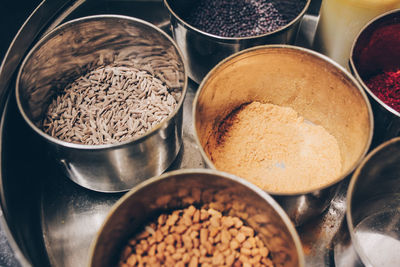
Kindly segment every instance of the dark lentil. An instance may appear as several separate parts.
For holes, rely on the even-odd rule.
[[[302,11],[306,3],[306,0],[282,0],[278,1],[264,0],[200,0],[195,3],[193,7],[184,19],[190,24],[199,30],[219,36],[226,37],[242,37],[255,36],[274,31],[286,25],[296,18],[298,14]]]

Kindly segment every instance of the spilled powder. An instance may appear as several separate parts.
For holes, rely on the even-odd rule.
[[[208,147],[208,152],[216,168],[242,177],[255,184],[266,191],[277,193],[294,193],[318,188],[331,182],[341,174],[341,160],[339,147],[336,139],[321,126],[310,123],[300,116],[292,108],[256,102],[252,102],[231,113],[219,127],[214,144]]]

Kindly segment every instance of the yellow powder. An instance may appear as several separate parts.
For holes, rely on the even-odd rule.
[[[270,192],[281,193],[294,193],[318,188],[331,182],[341,174],[341,158],[338,144],[335,138],[322,127],[306,121],[291,108],[253,102],[232,113],[220,126],[215,147],[210,147],[208,152],[217,169],[235,174],[248,180],[261,188]]]

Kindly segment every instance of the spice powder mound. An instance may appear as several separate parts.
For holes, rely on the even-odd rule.
[[[215,147],[209,147],[208,152],[217,169],[229,172],[247,179],[264,190],[277,193],[294,193],[318,188],[332,182],[341,172],[341,159],[339,147],[336,139],[321,126],[310,123],[300,116],[292,108],[256,102],[252,102],[231,113],[220,125],[216,136],[217,140]]]

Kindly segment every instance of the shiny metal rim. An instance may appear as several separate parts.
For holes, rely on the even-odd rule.
[[[398,10],[393,10],[385,13],[369,21],[361,30],[357,35],[354,40],[352,45],[351,50],[349,61],[350,66],[357,80],[362,86],[363,89],[377,102],[383,107],[387,110],[393,114],[398,117],[400,117],[400,113],[389,106],[376,96],[368,87],[360,76],[353,59],[354,53],[355,48],[359,38],[365,30],[376,22],[391,14],[399,13],[400,15],[400,9],[396,9]]]
[[[118,148],[124,146],[141,142],[155,134],[160,129],[164,127],[172,120],[182,107],[186,93],[188,84],[187,67],[180,50],[173,39],[163,31],[154,25],[150,23],[140,19],[132,17],[120,15],[95,15],[83,17],[69,21],[59,26],[52,30],[39,40],[29,52],[23,61],[17,75],[15,92],[18,109],[26,122],[34,131],[43,137],[49,142],[57,144],[61,146],[75,149],[90,150],[102,150]],[[19,82],[23,69],[26,63],[35,51],[59,32],[59,31],[72,26],[81,22],[89,21],[101,18],[112,19],[114,18],[133,22],[137,22],[145,25],[160,33],[162,35],[169,40],[176,50],[181,60],[184,71],[184,84],[182,90],[182,95],[175,110],[164,120],[144,135],[136,138],[115,144],[93,145],[85,145],[66,142],[53,137],[45,133],[40,129],[29,119],[24,110],[20,101]]]
[[[238,41],[245,40],[249,40],[263,37],[272,35],[283,31],[290,27],[292,25],[299,21],[306,12],[311,2],[311,0],[307,0],[306,4],[302,11],[300,12],[296,18],[295,18],[290,22],[284,26],[274,31],[266,33],[261,35],[244,37],[223,37],[205,32],[198,29],[192,26],[179,17],[172,9],[168,3],[168,0],[163,0],[165,5],[172,16],[180,22],[184,27],[193,31],[200,34],[210,38],[210,39],[214,39],[230,43],[230,42],[234,43]]]
[[[294,196],[312,193],[329,187],[340,182],[349,175],[360,163],[367,153],[372,141],[374,122],[372,109],[370,103],[366,94],[358,82],[346,69],[330,58],[324,55],[309,49],[304,48],[291,45],[263,45],[246,49],[236,53],[228,57],[217,64],[205,77],[200,84],[194,99],[192,113],[193,113],[192,124],[195,134],[194,138],[196,143],[199,148],[201,154],[207,165],[216,170],[216,168],[205,152],[200,142],[195,123],[197,121],[196,114],[198,99],[206,83],[214,74],[218,69],[237,57],[248,52],[259,50],[282,49],[294,50],[304,52],[323,60],[334,66],[334,67],[338,69],[350,80],[351,80],[362,96],[367,107],[370,120],[370,128],[368,141],[365,146],[363,151],[357,161],[344,173],[332,182],[318,189],[302,191],[297,193],[277,193],[266,191],[268,193],[277,196]]]
[[[355,185],[360,178],[360,173],[363,168],[369,161],[372,158],[378,153],[393,144],[400,142],[400,137],[397,137],[383,143],[377,147],[365,157],[366,158],[362,161],[353,174],[351,179],[347,190],[346,201],[346,215],[347,225],[351,238],[354,247],[357,253],[360,257],[364,264],[367,264],[367,266],[373,266],[368,258],[363,251],[358,239],[355,235],[355,231],[352,216],[352,207],[351,202],[353,197],[353,193],[355,188]]]
[[[173,171],[157,176],[155,176],[137,185],[117,201],[112,207],[94,239],[91,244],[89,251],[90,258],[88,264],[90,266],[96,245],[101,232],[102,232],[108,221],[113,215],[122,203],[129,199],[133,194],[151,184],[161,180],[167,179],[172,176],[195,174],[203,174],[216,175],[243,185],[264,199],[278,214],[283,221],[293,239],[299,259],[299,267],[305,267],[305,258],[300,239],[296,230],[293,224],[286,213],[276,201],[267,193],[251,183],[242,178],[238,177],[234,175],[216,170],[206,169],[182,169],[180,170]]]

